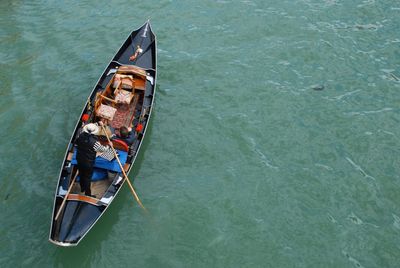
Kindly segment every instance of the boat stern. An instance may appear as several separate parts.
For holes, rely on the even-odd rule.
[[[65,207],[63,214],[55,221],[53,217],[53,222],[50,234],[49,241],[59,246],[76,246],[80,241],[89,231],[102,214],[105,208],[104,206],[97,206],[89,203],[78,201],[67,201]]]

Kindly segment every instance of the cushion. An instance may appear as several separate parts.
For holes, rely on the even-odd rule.
[[[129,104],[131,101],[133,97],[133,95],[132,93],[125,90],[116,90],[115,101],[118,103]]]
[[[96,112],[97,116],[101,117],[108,120],[112,121],[114,117],[115,113],[117,109],[113,107],[107,105],[101,104],[99,108],[98,108]]]
[[[116,74],[114,78],[113,85],[114,88],[116,88],[119,84],[121,81],[121,88],[126,89],[133,89],[134,87],[134,81],[132,76],[128,75],[126,75]]]

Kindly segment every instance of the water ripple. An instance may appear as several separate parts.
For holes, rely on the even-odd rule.
[[[353,162],[349,157],[345,157],[345,158],[355,169],[361,173],[364,177],[369,178],[373,180],[377,180],[376,179],[365,172],[361,167],[361,166],[358,165]]]
[[[342,254],[346,256],[346,257],[355,267],[360,268],[364,268],[364,266],[362,266],[360,262],[349,254],[349,253],[343,250],[342,253]]]
[[[355,116],[353,115],[358,116],[363,116],[371,114],[375,114],[391,111],[395,110],[394,109],[389,107],[385,107],[387,108],[383,108],[378,110],[367,111],[355,112],[351,112],[345,113],[346,115]]]
[[[400,230],[400,217],[394,214],[392,214],[394,220],[393,225],[396,229]]]

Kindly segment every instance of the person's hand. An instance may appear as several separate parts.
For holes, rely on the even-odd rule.
[[[105,124],[101,121],[99,121],[98,123],[102,128],[104,125]]]
[[[113,145],[114,144],[110,141],[109,140],[108,144],[111,148]]]
[[[128,130],[130,133],[132,131],[132,127],[129,127]]]

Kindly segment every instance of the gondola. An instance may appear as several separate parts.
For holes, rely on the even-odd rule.
[[[153,32],[149,20],[144,25],[131,33],[103,72],[87,100],[68,145],[58,179],[54,200],[49,237],[49,241],[59,246],[76,246],[100,219],[115,198],[126,181],[124,173],[129,174],[133,166],[146,133],[154,102],[156,83],[156,38]],[[107,128],[119,129],[122,125],[135,131],[133,143],[129,144],[117,138],[112,138],[113,147],[117,153],[118,158],[107,159],[100,155],[96,157],[93,174],[91,182],[92,196],[87,196],[80,192],[79,179],[76,157],[76,146],[75,142],[85,125],[104,121]],[[102,127],[103,132],[98,137],[101,143],[107,144],[107,129]],[[121,165],[116,162],[120,159]],[[123,167],[124,172],[119,167]]]

